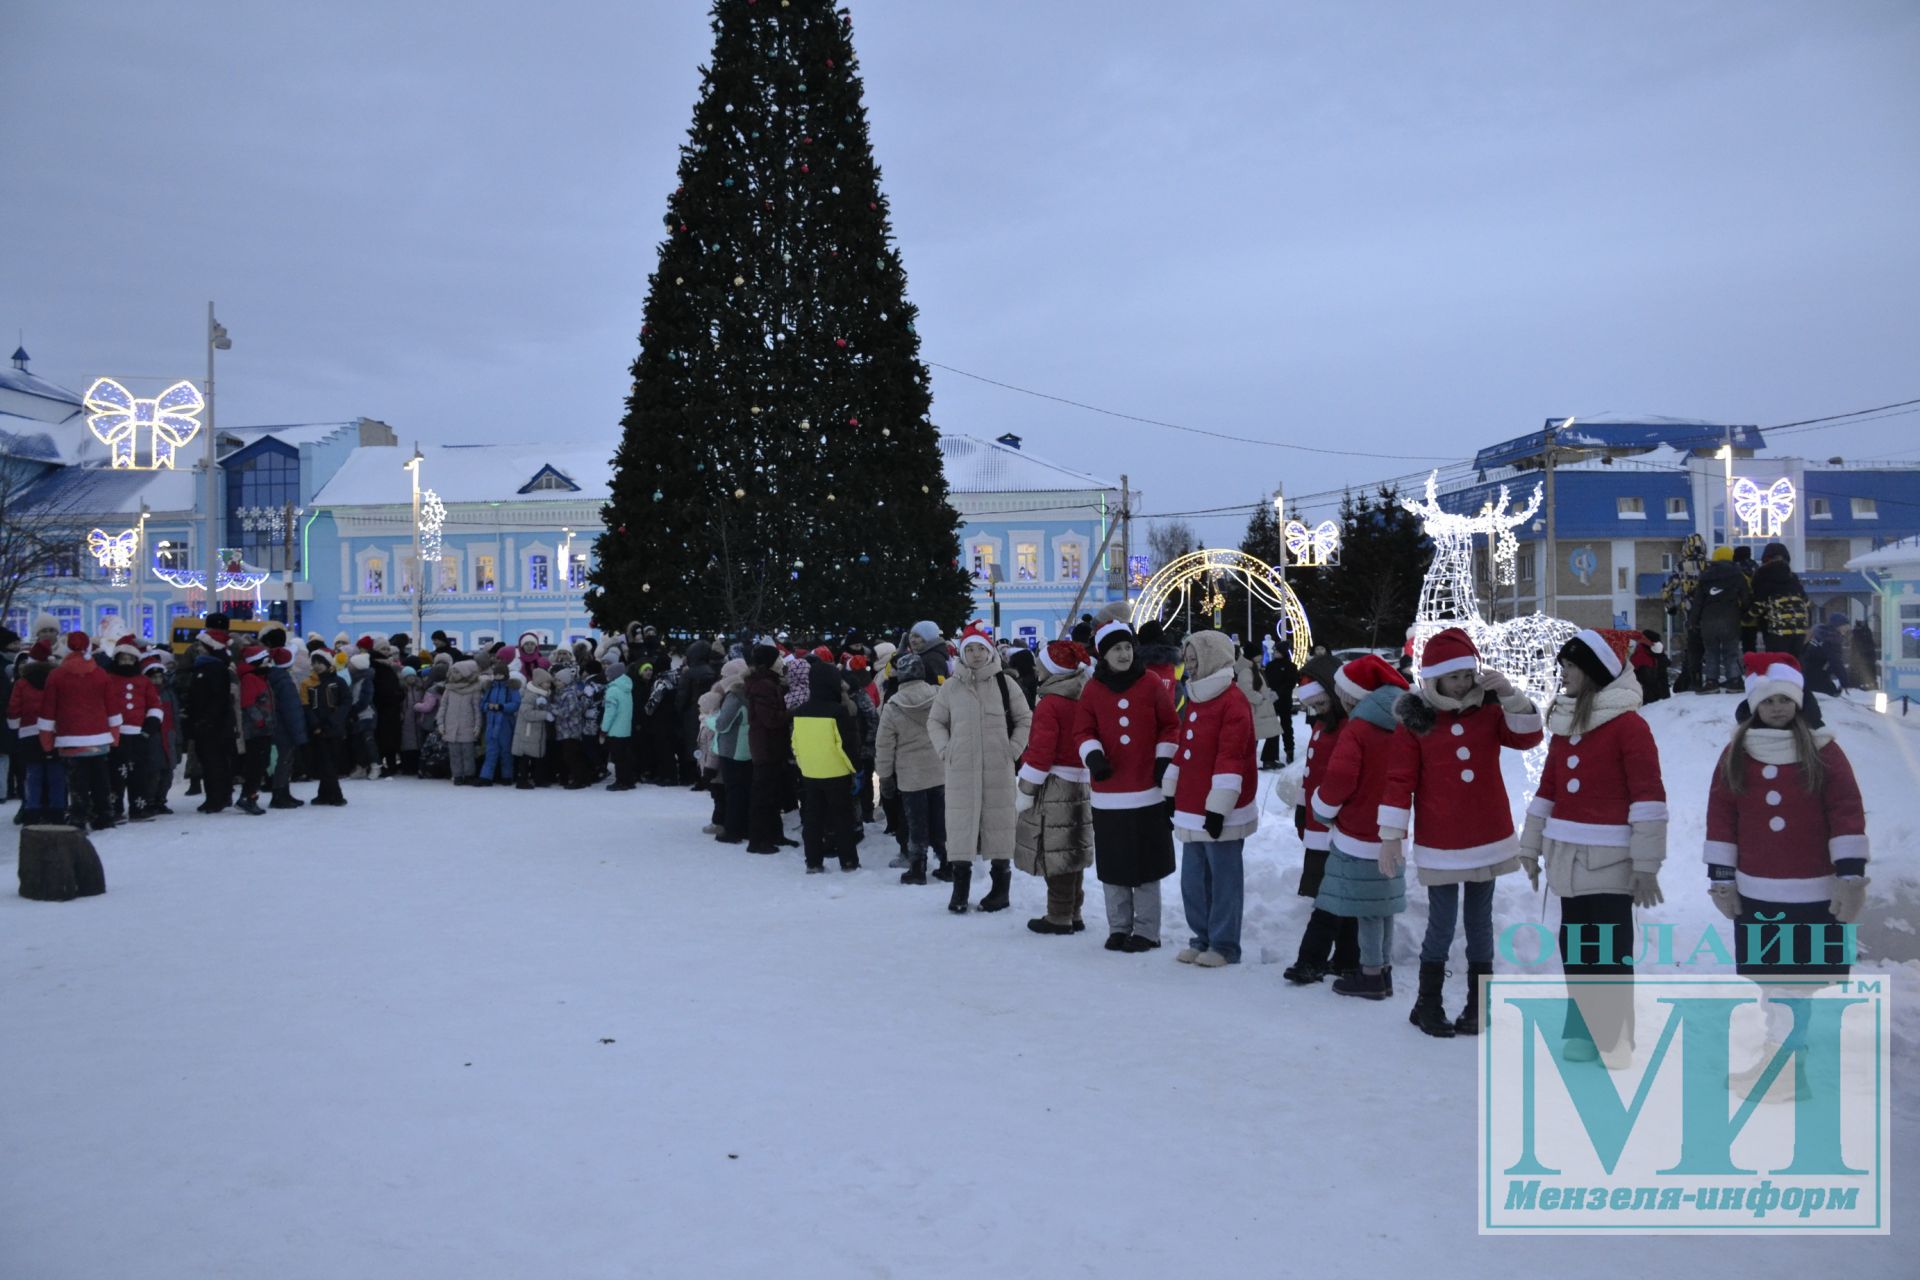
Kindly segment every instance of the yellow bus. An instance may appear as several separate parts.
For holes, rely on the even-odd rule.
[[[181,616],[173,619],[169,648],[177,655],[194,652],[199,634],[204,628],[204,617]],[[227,627],[234,649],[248,643],[258,643],[260,634],[277,628],[285,631],[285,624],[269,619],[231,619]]]

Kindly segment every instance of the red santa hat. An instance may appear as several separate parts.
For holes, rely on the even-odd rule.
[[[1091,660],[1084,647],[1072,640],[1053,640],[1040,650],[1038,656],[1040,665],[1051,674],[1063,676],[1069,675],[1089,665]]]
[[[1423,681],[1432,681],[1452,672],[1476,670],[1479,664],[1479,654],[1472,640],[1462,628],[1450,627],[1430,637],[1422,651],[1417,675]]]
[[[52,647],[44,640],[37,640],[30,649],[28,655],[30,660],[38,662],[46,662],[52,660]]]
[[[1340,693],[1356,702],[1382,687],[1393,687],[1404,690],[1409,687],[1406,680],[1396,670],[1377,655],[1369,653],[1347,663],[1340,668],[1336,676],[1336,685]]]
[[[864,672],[868,670],[869,663],[865,655],[855,654],[849,658],[846,665],[848,670],[854,672]]]
[[[979,644],[991,650],[994,646],[991,634],[981,623],[976,621],[965,628],[959,638],[958,647],[963,652],[970,644]]]
[[[197,638],[199,642],[210,650],[221,650],[227,647],[229,640],[229,632],[223,628],[208,628],[199,632]]]
[[[1573,664],[1597,687],[1603,687],[1620,678],[1624,669],[1623,656],[1608,637],[1592,629],[1583,629],[1565,643],[1555,659]]]
[[[140,645],[129,635],[121,639],[114,647],[112,651],[113,658],[129,657],[137,661],[143,655]]]
[[[833,651],[827,646],[823,644],[811,650],[811,656],[823,663],[829,665],[833,665],[835,661]]]
[[[252,665],[257,665],[267,661],[270,652],[263,646],[256,644],[249,644],[241,650],[240,656],[243,661]]]
[[[166,669],[168,665],[168,658],[158,650],[147,653],[141,661],[140,668],[143,673]]]
[[[1301,702],[1327,694],[1327,690],[1325,686],[1311,675],[1301,674],[1295,692],[1295,699]]]
[[[1749,708],[1757,711],[1759,704],[1769,696],[1786,695],[1798,704],[1804,701],[1805,683],[1801,664],[1794,656],[1782,653],[1756,652],[1744,655],[1744,689]]]
[[[84,653],[88,651],[91,642],[89,636],[84,631],[76,630],[67,635],[66,642],[68,650],[75,653]]]
[[[284,669],[292,667],[294,658],[291,650],[283,647],[276,647],[270,651],[270,659],[275,667]]]
[[[355,643],[356,647],[361,650],[370,653],[374,650],[376,642],[371,635],[362,635]],[[496,648],[507,648],[504,644]]]

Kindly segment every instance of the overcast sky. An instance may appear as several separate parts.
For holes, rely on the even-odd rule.
[[[1920,396],[1920,6],[1907,0],[1753,3],[1433,4],[1202,0],[1198,3],[867,0],[852,5],[874,135],[928,360],[1112,409],[1247,436],[1386,456],[1342,457],[1217,442],[1101,417],[934,370],[935,420],[947,431],[1023,434],[1031,452],[1110,477],[1128,471],[1156,513],[1365,482],[1534,428],[1549,414],[1637,411],[1764,425]],[[0,22],[0,333],[23,336],[38,372],[80,390],[94,376],[200,377],[207,299],[234,335],[218,374],[220,420],[233,424],[382,417],[407,440],[615,439],[663,207],[712,37],[698,0],[287,4],[6,0]],[[1914,456],[1918,415],[1797,437],[1808,453]],[[1211,539],[1235,533],[1233,518],[1199,525]]]

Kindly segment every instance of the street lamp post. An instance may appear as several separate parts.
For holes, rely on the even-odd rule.
[[[556,639],[557,645],[564,646],[568,644],[567,632],[570,625],[571,594],[574,587],[571,574],[571,544],[573,537],[571,528],[562,527],[563,538],[560,546],[559,561],[559,588],[563,594],[562,609],[562,627]]]
[[[232,345],[226,329],[215,318],[213,302],[209,300],[207,314],[207,370],[204,395],[206,419],[205,436],[206,534],[203,552],[206,566],[205,606],[202,614],[214,612],[216,607],[216,586],[221,568],[216,522],[218,518],[217,439],[214,399],[214,353],[218,350],[230,350]]]
[[[143,582],[145,566],[145,553],[144,532],[146,523],[150,515],[150,506],[143,499],[135,529],[135,545],[133,561],[133,579],[132,624],[137,635],[144,639],[154,639],[158,636],[149,637],[142,626]]]
[[[420,485],[420,470],[424,457],[416,443],[413,455],[402,467],[410,473],[413,544],[413,583],[414,609],[413,641],[417,647],[424,643],[420,633],[423,625],[424,595],[424,565],[421,538],[420,513],[421,492]]]

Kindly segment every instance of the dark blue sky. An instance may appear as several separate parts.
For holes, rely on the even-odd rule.
[[[1129,470],[1155,512],[1246,502],[1281,479],[1296,493],[1376,478],[1530,429],[1549,414],[1637,411],[1766,424],[1920,396],[1920,7],[1910,3],[1499,5],[912,3],[870,0],[852,6],[874,132],[929,360],[1128,412],[1256,437],[1391,456],[1345,458],[1220,443],[1091,415],[935,371],[936,420],[949,431],[1023,433],[1032,451],[1109,476]],[[204,302],[214,297],[236,343],[220,368],[220,418],[231,423],[380,416],[410,439],[613,438],[663,207],[710,39],[705,4],[683,3],[461,4],[21,3],[10,6],[0,53],[0,327],[23,331],[37,371],[78,388],[95,375],[199,376]],[[1917,415],[1796,437],[1806,452],[1864,457],[1914,449]]]

